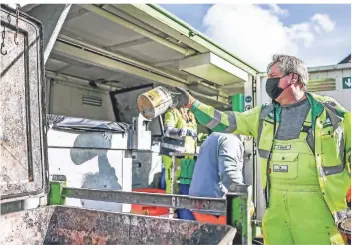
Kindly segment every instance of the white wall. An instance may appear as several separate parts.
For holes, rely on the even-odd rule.
[[[109,93],[104,91],[94,90],[87,87],[76,85],[72,85],[55,81],[56,82],[51,82],[49,112],[51,114],[65,115],[67,116],[87,118],[100,120],[115,121],[113,110],[110,99]],[[82,99],[83,96],[88,96],[97,97],[102,99],[102,106],[100,107],[88,105],[83,104]]]
[[[351,77],[351,70],[349,69],[342,69],[344,70],[323,71],[318,72],[310,73],[310,79],[336,78],[336,90],[332,91],[328,91],[318,92],[318,94],[329,96],[335,99],[340,103],[349,111],[351,111],[351,89],[343,89],[342,82],[342,78],[345,77]]]

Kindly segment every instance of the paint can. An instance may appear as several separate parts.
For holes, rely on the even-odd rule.
[[[169,90],[164,87],[160,86],[159,86],[142,94],[138,96],[137,100],[137,104],[139,111],[144,117],[148,119],[152,119],[166,112],[169,108],[173,106],[173,99],[171,94]]]
[[[341,233],[342,233],[345,239],[351,239],[351,220],[350,213],[348,216],[343,219],[338,221],[337,223],[337,227],[340,232]]]

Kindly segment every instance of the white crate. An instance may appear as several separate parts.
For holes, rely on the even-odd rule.
[[[49,175],[65,175],[67,179],[67,187],[98,189],[108,189],[115,190],[132,191],[132,155],[123,149],[127,149],[127,134],[103,132],[61,131],[50,129],[47,134],[48,142],[48,151]],[[123,212],[130,212],[131,208],[131,204],[123,204],[108,202],[104,202],[67,198],[65,205],[108,211]]]

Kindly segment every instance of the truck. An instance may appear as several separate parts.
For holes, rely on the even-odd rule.
[[[245,186],[234,186],[225,199],[193,198],[187,196],[144,193],[135,193],[133,189],[154,187],[160,178],[162,166],[159,150],[163,129],[162,117],[148,121],[140,115],[136,106],[136,97],[151,88],[162,85],[170,89],[181,87],[191,90],[196,98],[221,110],[232,110],[231,97],[237,94],[243,94],[244,111],[268,101],[264,89],[265,75],[246,62],[240,59],[156,4],[28,4],[14,8],[1,4],[2,39],[1,44],[1,78],[2,88],[0,92],[1,120],[0,126],[1,172],[1,244],[55,244],[176,244],[261,244],[260,227],[265,208],[259,180],[255,141],[248,137],[245,141]],[[323,67],[309,68],[312,84],[309,90],[330,95],[350,110],[350,63]],[[136,203],[171,208],[186,208],[196,210],[220,211],[227,215],[227,225],[218,225],[168,218],[131,214],[131,205]],[[248,204],[252,199],[255,206],[254,217],[249,217]],[[207,129],[200,126],[199,132],[207,133]]]

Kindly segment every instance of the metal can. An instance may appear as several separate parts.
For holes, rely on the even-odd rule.
[[[173,104],[173,100],[171,94],[168,89],[164,88],[166,87],[159,86],[142,94],[138,96],[137,100],[137,104],[139,111],[144,117],[148,119],[152,119],[166,112]]]

